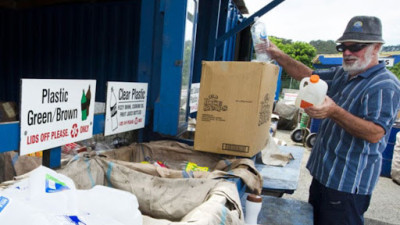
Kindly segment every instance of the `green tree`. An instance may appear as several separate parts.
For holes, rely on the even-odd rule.
[[[388,67],[389,70],[396,75],[396,76],[400,81],[400,63],[396,63],[393,67]]]
[[[274,37],[270,36],[269,39],[273,43],[284,52],[293,58],[301,62],[311,68],[313,68],[312,61],[316,55],[316,48],[311,45],[307,43],[303,42],[292,42],[291,40]],[[282,72],[281,80],[282,88],[298,89],[299,85],[299,82],[293,79],[284,71]]]
[[[321,40],[312,40],[314,41],[310,41],[310,44],[316,48],[317,52],[317,54],[333,54],[337,53],[336,48],[336,43],[332,40],[325,41]]]
[[[183,59],[182,78],[182,84],[186,86],[187,86],[190,76],[190,67],[192,48],[192,42],[191,40],[187,40],[184,44],[184,54]]]

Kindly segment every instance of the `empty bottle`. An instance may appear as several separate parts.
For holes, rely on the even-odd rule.
[[[303,78],[300,83],[299,89],[299,93],[294,104],[298,107],[302,108],[306,108],[315,105],[317,106],[322,104],[324,101],[327,91],[328,87],[326,82],[320,79],[319,75],[312,75],[309,77]]]
[[[251,30],[253,44],[256,54],[256,60],[262,62],[270,62],[270,58],[267,54],[266,52],[258,50],[257,45],[261,44],[266,43],[266,46],[269,46],[269,42],[267,34],[265,25],[264,23],[260,21],[258,17],[255,18],[255,23],[252,25]]]
[[[250,194],[249,194],[246,199],[245,206],[245,212],[246,210],[245,217],[245,223],[248,225],[257,225],[258,216],[261,210],[262,206],[262,198],[260,195]]]

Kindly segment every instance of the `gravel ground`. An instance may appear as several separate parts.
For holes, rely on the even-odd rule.
[[[368,210],[365,214],[365,225],[400,225],[400,186],[393,182],[392,179],[381,176],[373,193],[371,203]],[[308,171],[305,166],[310,154],[311,149],[305,147],[301,144],[293,142],[290,138],[290,131],[278,130],[274,137],[285,141],[290,146],[304,147],[305,149],[302,162],[299,181],[297,190],[291,195],[285,194],[282,198],[294,199],[307,202],[308,198],[308,189],[312,179]]]

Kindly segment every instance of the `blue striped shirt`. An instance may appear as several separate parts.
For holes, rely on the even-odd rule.
[[[397,112],[400,107],[400,82],[391,72],[386,69],[384,63],[380,63],[354,78],[350,80],[348,73],[344,71],[342,67],[333,68],[328,71],[314,71],[324,80],[328,83],[328,95],[336,104],[354,115],[366,120],[374,122],[384,128],[386,135],[377,143],[371,143],[365,140],[353,136],[329,118],[322,120],[317,136],[316,142],[313,147],[307,166],[312,176],[325,186],[336,190],[356,194],[371,195],[378,180],[381,169],[382,159],[382,153],[386,147],[391,127],[397,115]]]

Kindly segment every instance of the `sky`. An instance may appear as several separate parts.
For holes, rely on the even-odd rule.
[[[381,18],[383,33],[383,38],[385,41],[385,45],[400,45],[400,0],[284,0],[283,2],[265,14],[260,18],[266,25],[268,35],[270,35],[295,41],[309,42],[312,40],[331,40],[336,41],[343,33],[348,22],[353,16],[361,15],[375,16]],[[245,2],[250,14],[244,16],[248,17],[272,1],[270,0],[246,0]]]

